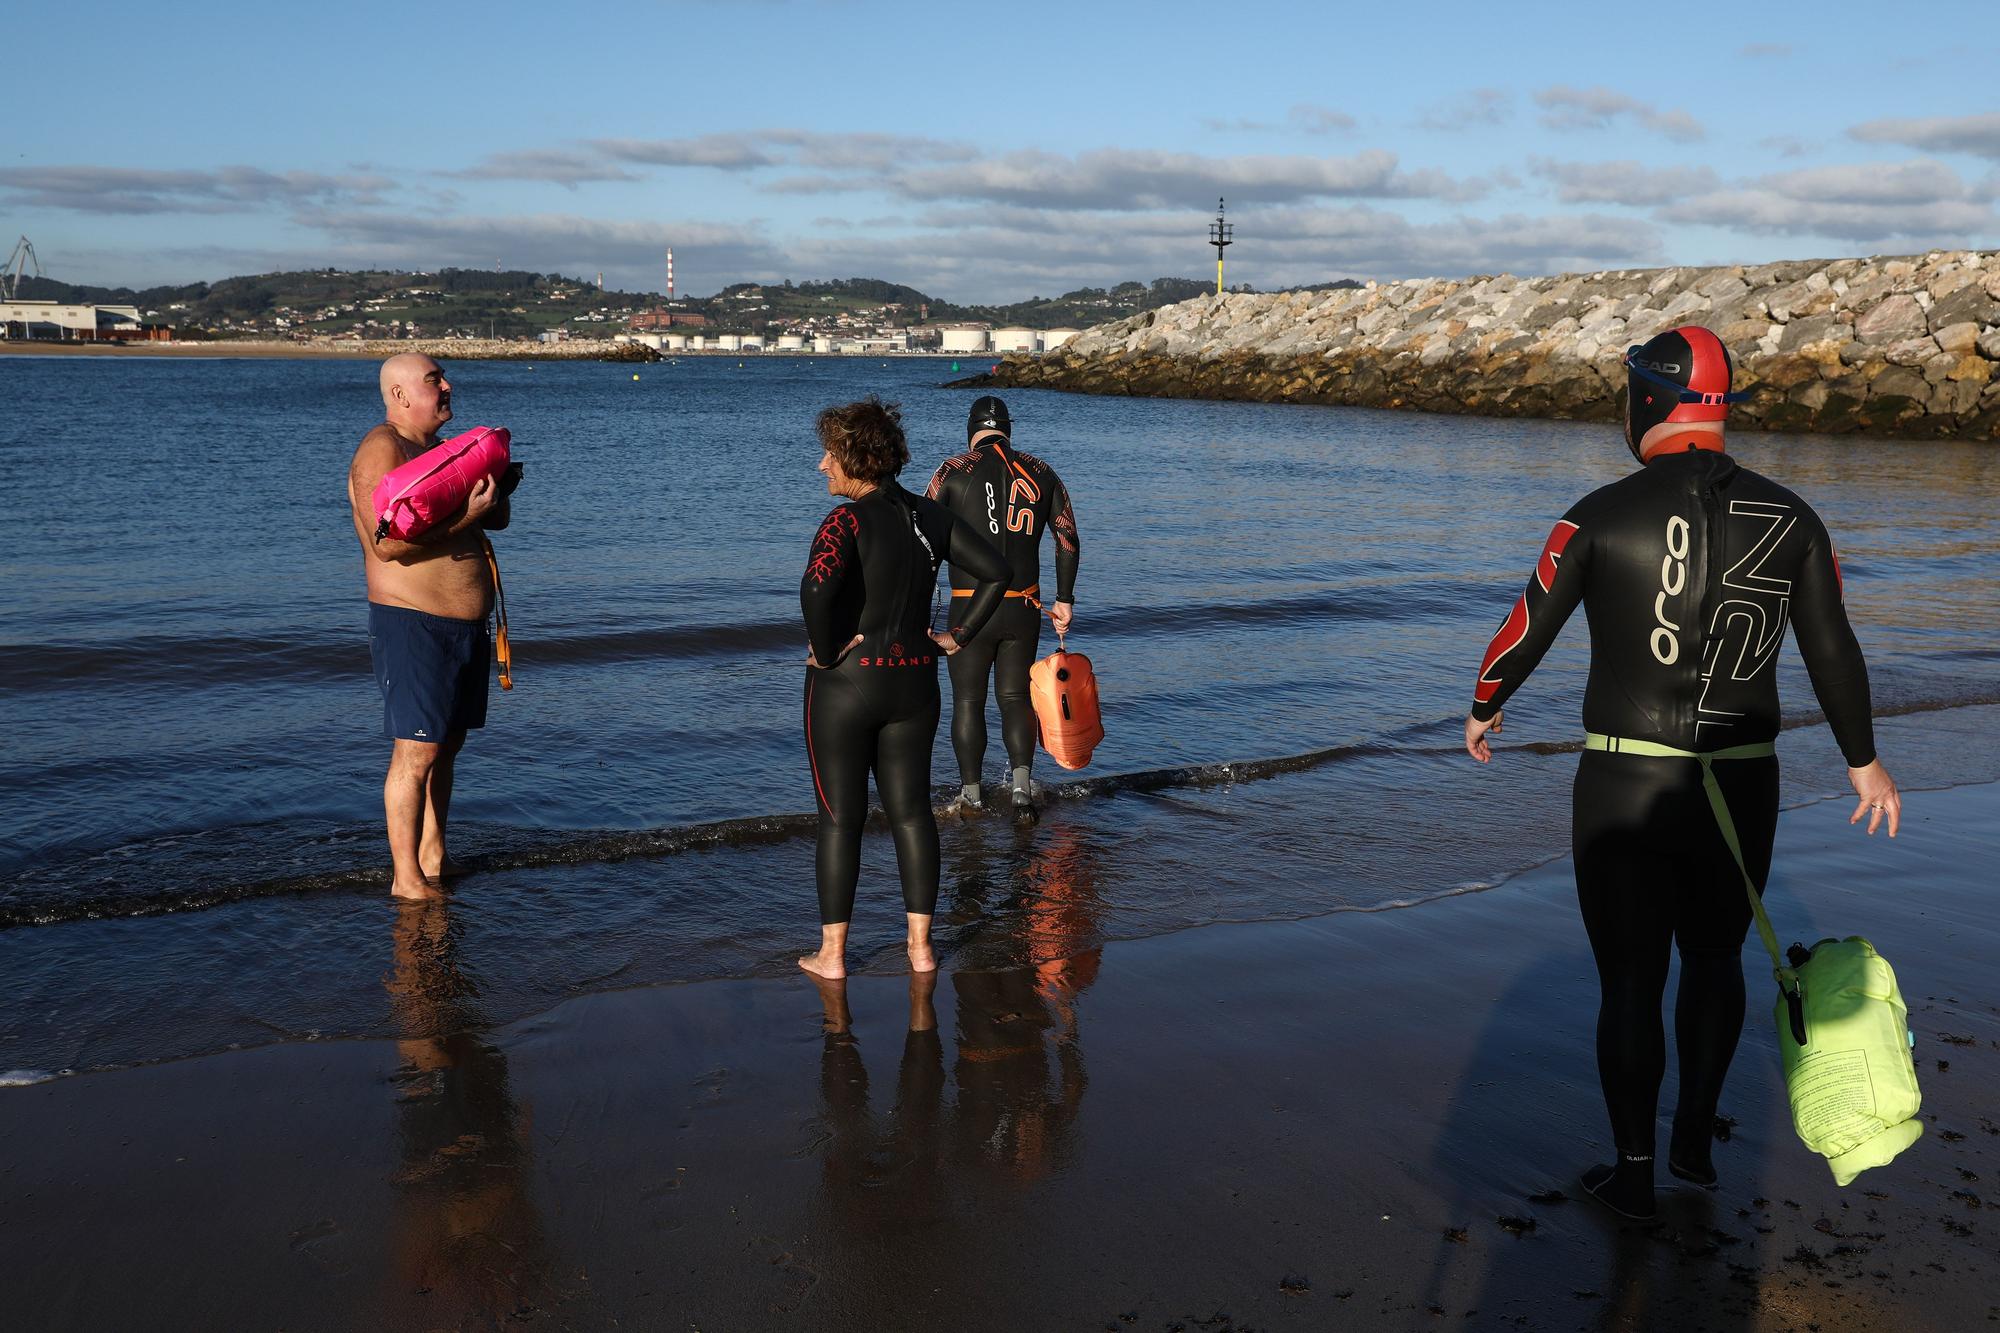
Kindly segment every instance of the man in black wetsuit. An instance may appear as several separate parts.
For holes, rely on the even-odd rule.
[[[1017,813],[1032,815],[1031,770],[1038,729],[1028,695],[1030,668],[1036,658],[1039,639],[1039,552],[1044,532],[1054,532],[1056,591],[1048,611],[1059,634],[1067,631],[1072,619],[1074,582],[1080,555],[1076,523],[1066,488],[1054,471],[1038,459],[1010,446],[1011,417],[1002,399],[990,395],[979,398],[968,413],[968,450],[945,461],[935,473],[926,492],[1000,548],[1013,570],[1004,605],[948,664],[954,690],[953,746],[961,769],[962,791],[952,808],[960,811],[981,805],[981,775],[986,746],[986,690],[991,674],[1001,713],[1003,741],[1009,757],[1013,805]],[[971,582],[954,570],[952,597],[958,602],[971,595]]]
[[[930,803],[930,762],[940,711],[935,655],[959,653],[1002,602],[1009,568],[978,532],[933,501],[907,493],[894,479],[910,456],[896,407],[872,399],[821,412],[818,425],[829,492],[846,500],[829,511],[814,538],[799,594],[810,645],[804,702],[807,752],[818,805],[817,880],[822,926],[821,950],[798,960],[802,968],[822,978],[843,977],[845,944],[853,906],[871,767],[894,840],[908,919],[907,948],[914,972],[936,968],[929,935],[939,884],[939,838]],[[935,633],[928,626],[938,565],[947,560],[972,593],[955,601],[951,630]]]
[[[1573,849],[1580,904],[1602,982],[1596,1051],[1618,1159],[1584,1173],[1588,1192],[1624,1216],[1652,1217],[1655,1121],[1666,1052],[1660,1010],[1673,942],[1683,961],[1674,1020],[1681,1078],[1667,1161],[1673,1175],[1706,1187],[1716,1183],[1711,1147],[1717,1100],[1741,1030],[1746,1003],[1740,951],[1752,916],[1743,881],[1703,789],[1701,754],[1709,757],[1740,838],[1746,868],[1761,893],[1769,870],[1780,793],[1774,742],[1781,725],[1774,666],[1788,619],[1860,800],[1849,823],[1868,813],[1871,835],[1886,820],[1893,838],[1901,821],[1898,789],[1875,755],[1867,670],[1844,611],[1840,571],[1826,528],[1803,499],[1730,459],[1722,437],[1732,375],[1727,350],[1709,330],[1687,325],[1628,351],[1627,442],[1642,468],[1580,500],[1553,528],[1525,590],[1485,652],[1465,729],[1467,750],[1482,764],[1491,759],[1487,733],[1501,731],[1502,706],[1536,666],[1579,601],[1585,605],[1593,650],[1582,715],[1588,736],[1573,788]]]

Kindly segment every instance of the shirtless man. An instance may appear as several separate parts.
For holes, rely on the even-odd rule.
[[[394,863],[393,896],[406,899],[438,898],[444,878],[457,870],[446,854],[445,838],[455,759],[467,731],[484,725],[491,655],[487,624],[494,596],[482,531],[506,528],[510,518],[507,494],[518,474],[476,485],[459,514],[408,541],[373,538],[379,520],[370,497],[383,475],[439,443],[439,431],[452,417],[449,383],[437,361],[407,352],[386,359],[378,377],[387,419],[367,433],[352,458],[347,486],[353,523],[365,557],[371,657],[385,704],[384,732],[394,742],[384,790],[387,832]]]

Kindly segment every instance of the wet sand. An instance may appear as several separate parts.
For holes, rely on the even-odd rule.
[[[1969,1329],[2000,1315],[1993,1232],[2000,1195],[2000,1016],[1990,989],[2000,924],[1989,871],[2000,848],[2000,785],[1911,794],[1904,837],[1891,847],[1848,828],[1839,802],[1787,813],[1770,901],[1783,938],[1866,932],[1898,969],[1917,1033],[1928,1135],[1899,1161],[1842,1191],[1789,1131],[1761,970],[1751,957],[1751,1023],[1722,1108],[1737,1123],[1717,1152],[1721,1190],[1665,1189],[1657,1225],[1620,1224],[1579,1195],[1574,1172],[1609,1153],[1590,1049],[1595,983],[1564,860],[1487,891],[1399,910],[1192,930],[1000,972],[948,972],[930,993],[900,975],[862,975],[831,996],[801,978],[709,982],[586,996],[504,1029],[405,1040],[290,1044],[0,1090],[0,1287],[20,1328],[883,1328],[1244,1330],[1254,1328]],[[436,1031],[464,996],[447,911],[405,913],[382,976],[413,1032]],[[1235,826],[1214,840],[1210,872],[1238,862],[1257,830]],[[1060,891],[1034,929],[1063,938]],[[881,933],[888,916],[865,909],[857,930]]]

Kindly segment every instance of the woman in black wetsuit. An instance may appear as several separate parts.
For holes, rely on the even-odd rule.
[[[817,424],[828,491],[846,501],[827,514],[813,541],[800,595],[810,644],[805,692],[805,741],[818,804],[817,879],[823,933],[820,950],[799,960],[802,969],[824,978],[845,976],[844,953],[858,873],[870,767],[894,837],[908,920],[908,950],[914,971],[935,969],[929,934],[939,886],[939,839],[930,801],[930,760],[940,713],[937,657],[951,654],[980,629],[1002,601],[1010,575],[1005,559],[969,526],[933,501],[907,492],[894,479],[910,458],[897,409],[873,398],[821,412]],[[931,596],[941,560],[977,581],[971,597],[952,600],[960,620],[944,633],[930,630]]]

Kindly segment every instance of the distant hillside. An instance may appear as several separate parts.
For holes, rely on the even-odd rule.
[[[69,284],[45,278],[23,278],[22,298],[138,306],[146,322],[169,325],[189,335],[225,337],[326,335],[525,338],[562,326],[581,335],[603,336],[623,328],[631,314],[660,305],[659,295],[608,290],[559,274],[461,269],[416,272],[321,269],[226,278],[217,282],[134,289]],[[1190,299],[1212,290],[1203,280],[1162,277],[1148,285],[1134,281],[1001,305],[958,305],[890,281],[856,278],[735,284],[708,298],[678,298],[673,307],[706,316],[712,329],[750,333],[848,328],[862,323],[898,327],[971,321],[1036,328],[1087,327]],[[1315,287],[1357,285],[1347,280]]]

